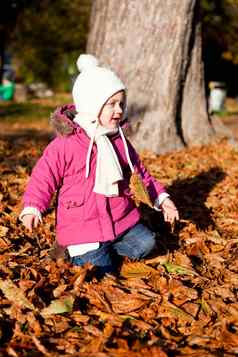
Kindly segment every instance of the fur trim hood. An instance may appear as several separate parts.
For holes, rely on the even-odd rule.
[[[68,136],[66,135],[71,135],[75,131],[78,126],[77,124],[72,121],[77,113],[74,104],[67,104],[56,108],[56,110],[51,114],[50,119],[50,123],[56,132],[57,135]]]
[[[73,120],[77,113],[76,109],[74,104],[67,104],[56,108],[56,110],[51,114],[50,119],[50,123],[55,131],[57,135],[66,136],[73,134],[79,126]],[[121,128],[127,129],[128,125],[127,126],[128,122],[126,117],[120,124]]]

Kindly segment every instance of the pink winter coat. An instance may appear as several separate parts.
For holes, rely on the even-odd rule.
[[[116,152],[123,171],[123,180],[119,182],[119,197],[107,197],[93,192],[96,166],[96,161],[97,149],[95,144],[91,155],[89,178],[85,178],[86,157],[89,145],[89,139],[84,130],[77,126],[75,126],[70,134],[56,137],[46,148],[42,156],[37,163],[32,172],[32,174],[24,195],[24,206],[30,206],[38,208],[43,213],[49,206],[53,193],[57,190],[56,225],[56,233],[58,244],[62,246],[66,246],[75,244],[95,242],[102,242],[112,240],[138,222],[140,218],[140,214],[131,197],[129,186],[129,181],[131,173],[127,162],[123,144],[120,134],[110,138],[115,151]],[[133,165],[136,170],[141,176],[153,202],[161,192],[165,192],[164,187],[149,174],[140,161],[138,155],[128,141],[129,154]]]

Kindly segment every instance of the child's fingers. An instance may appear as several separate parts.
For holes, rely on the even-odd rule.
[[[34,217],[36,216],[32,215],[25,215],[22,219],[22,221],[25,227],[31,232],[32,232]]]
[[[179,218],[179,214],[177,210],[175,211],[173,211],[171,217],[172,220],[175,221],[177,220],[178,222]]]
[[[177,209],[176,211],[174,210],[168,210],[164,211],[164,217],[165,221],[170,223],[172,224],[175,220],[179,220],[179,215]]]
[[[165,222],[166,222],[170,223],[171,227],[172,234],[173,233],[174,233],[176,221],[180,220],[179,219],[179,215],[178,211],[175,206],[165,205],[163,207],[163,213]]]
[[[164,219],[165,217],[165,221],[171,224],[173,223],[175,219],[174,218],[173,216],[169,214],[165,214]]]
[[[31,233],[33,229],[34,216],[30,216],[28,222],[26,223],[28,223],[27,227],[30,231]]]
[[[32,232],[33,218],[34,220],[34,218],[30,216],[29,218],[28,216],[26,220],[25,223],[26,221],[25,225],[27,229],[31,232]]]
[[[172,225],[175,221],[176,220],[174,215],[173,215],[169,217],[169,223]]]
[[[39,223],[39,219],[38,216],[35,216],[34,219],[34,228],[36,228],[37,227]]]

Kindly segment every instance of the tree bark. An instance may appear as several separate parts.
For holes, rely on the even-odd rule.
[[[131,125],[130,134],[133,142],[137,149],[148,149],[158,153],[170,151],[188,145],[208,143],[214,134],[213,129],[208,116],[205,93],[203,68],[201,50],[201,28],[198,13],[198,0],[139,0],[94,0],[92,9],[90,29],[87,51],[97,56],[104,65],[109,65],[124,81],[128,89],[129,117]]]

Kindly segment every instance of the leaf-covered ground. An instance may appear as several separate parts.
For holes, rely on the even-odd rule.
[[[108,275],[101,279],[97,278],[93,266],[75,267],[51,250],[54,240],[54,212],[52,204],[41,227],[32,234],[24,230],[17,217],[21,209],[21,197],[32,167],[52,135],[43,118],[42,109],[46,117],[56,103],[33,102],[29,105],[4,106],[0,108],[1,128],[0,141],[0,253],[0,356],[91,356],[95,357],[118,356],[136,357],[197,356],[238,356],[238,235],[238,152],[224,140],[206,147],[188,149],[158,157],[150,153],[143,153],[142,159],[153,175],[166,185],[180,211],[181,220],[173,232],[163,222],[159,214],[148,208],[142,207],[144,221],[157,232],[158,250],[145,261],[135,262],[125,260],[115,275]],[[12,117],[14,110],[18,113],[13,121]],[[29,113],[34,106],[34,112]]]

